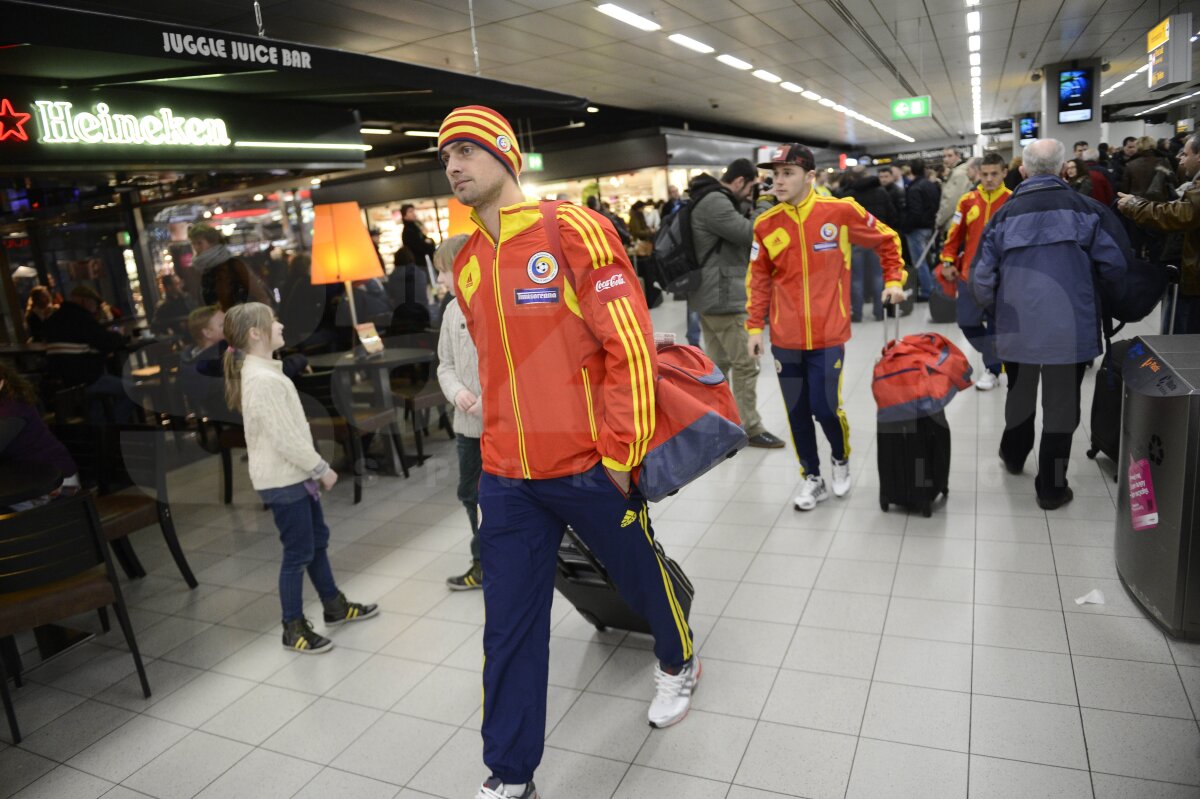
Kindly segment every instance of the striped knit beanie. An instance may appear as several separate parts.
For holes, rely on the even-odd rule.
[[[500,161],[515,178],[520,174],[523,162],[515,133],[506,118],[492,109],[482,106],[465,106],[453,110],[445,119],[440,128],[438,138],[438,148],[439,156],[447,145],[454,142],[469,141],[482,147]]]

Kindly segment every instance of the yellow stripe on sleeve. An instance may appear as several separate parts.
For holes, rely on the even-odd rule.
[[[637,384],[637,378],[635,370],[635,358],[627,331],[622,323],[616,302],[607,304],[617,334],[624,347],[629,367],[631,398],[633,406],[634,441],[630,443],[629,455],[626,464],[626,468],[632,468],[635,463],[635,448],[634,444],[643,438],[642,425],[642,415],[640,395]]]
[[[650,358],[631,306],[627,298],[621,298],[612,304],[619,306],[619,313],[624,321],[626,333],[630,339],[636,359],[630,366],[638,388],[641,405],[643,434],[635,443],[635,459],[632,465],[636,465],[644,457],[654,430],[654,389]]]
[[[581,240],[587,248],[592,261],[592,266],[593,270],[600,268],[600,259],[598,251],[583,228],[573,218],[564,215],[562,218],[578,233]]]

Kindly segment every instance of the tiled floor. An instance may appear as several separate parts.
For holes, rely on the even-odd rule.
[[[705,672],[690,716],[675,729],[651,731],[644,720],[653,678],[647,638],[595,631],[563,601],[554,607],[546,755],[536,781],[547,799],[842,797],[1036,797],[1132,799],[1200,797],[1200,646],[1167,639],[1127,597],[1113,566],[1114,490],[1110,463],[1085,460],[1087,417],[1077,437],[1071,476],[1077,499],[1063,510],[1044,514],[1033,503],[1032,477],[1006,475],[995,455],[1002,426],[1003,391],[962,395],[950,408],[954,439],[950,500],[930,519],[878,511],[870,372],[882,333],[868,322],[850,343],[844,389],[853,432],[855,491],[804,515],[790,508],[798,476],[792,451],[747,450],[695,485],[651,509],[657,534],[697,584],[693,620]],[[188,592],[153,530],[133,538],[151,575],[126,587],[155,694],[143,700],[118,634],[109,633],[30,673],[16,697],[27,740],[18,748],[0,742],[0,797],[214,799],[471,797],[485,773],[479,757],[482,596],[449,593],[441,581],[466,565],[466,519],[455,499],[455,452],[442,438],[429,462],[406,481],[381,477],[354,507],[345,481],[327,498],[336,570],[348,594],[382,603],[382,618],[333,632],[338,648],[326,657],[300,658],[279,648],[275,589],[278,549],[271,522],[239,475],[237,502],[230,509],[217,503],[216,463],[210,458],[171,476],[179,529],[202,586]],[[759,403],[771,431],[786,436],[777,383],[767,367],[761,376]],[[682,303],[655,310],[658,327],[682,330]],[[1074,598],[1101,589],[1108,603],[1078,606]],[[904,331],[927,327],[909,319]]]

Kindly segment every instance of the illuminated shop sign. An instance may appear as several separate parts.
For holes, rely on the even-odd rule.
[[[153,114],[138,115],[118,112],[103,101],[96,103],[90,111],[77,111],[72,103],[64,101],[34,100],[41,144],[113,144],[163,146],[225,147],[231,144],[225,121],[220,118],[205,118],[182,116],[169,107],[160,108]]]

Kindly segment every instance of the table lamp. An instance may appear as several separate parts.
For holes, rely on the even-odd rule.
[[[357,332],[358,323],[351,282],[384,276],[384,270],[356,201],[314,205],[314,226],[312,240],[311,285],[343,283],[350,308],[352,324]]]

